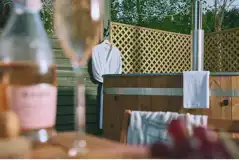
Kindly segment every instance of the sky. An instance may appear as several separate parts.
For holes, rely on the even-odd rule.
[[[239,7],[239,0],[235,0],[232,5],[232,6],[236,6]],[[206,0],[207,2],[210,6],[214,4],[214,0]]]

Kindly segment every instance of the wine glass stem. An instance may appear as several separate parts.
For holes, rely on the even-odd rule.
[[[74,64],[72,65],[76,76],[75,91],[75,95],[74,99],[75,103],[75,123],[76,137],[76,141],[78,141],[77,147],[80,149],[80,148],[84,148],[86,144],[85,139],[86,124],[85,119],[86,119],[85,108],[85,88],[84,81],[85,77],[84,66],[80,66],[76,63],[72,63]],[[84,143],[81,143],[82,142]]]

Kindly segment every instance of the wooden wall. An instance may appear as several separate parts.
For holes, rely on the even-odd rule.
[[[74,100],[73,89],[75,81],[74,73],[72,71],[71,65],[69,60],[65,57],[62,49],[61,49],[59,44],[56,38],[50,38],[55,56],[55,60],[58,66],[58,82],[59,86],[58,97],[58,109],[57,116],[56,127],[58,131],[66,131],[73,130],[74,128],[74,108],[73,104]],[[91,64],[89,61],[88,67],[84,68],[88,73],[85,78],[86,92],[86,114],[87,112],[86,120],[87,132],[92,133],[94,133],[93,134],[98,132],[98,125],[99,121],[98,120],[97,99],[97,84],[93,83],[92,77],[91,74]]]

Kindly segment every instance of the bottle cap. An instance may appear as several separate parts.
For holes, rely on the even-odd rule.
[[[15,4],[23,6],[29,8],[37,10],[40,10],[41,8],[41,4],[42,6],[41,0],[13,0],[13,1]]]

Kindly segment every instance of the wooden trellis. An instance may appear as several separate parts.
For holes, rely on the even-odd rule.
[[[123,73],[167,73],[180,72],[191,69],[192,38],[191,35],[174,33],[160,30],[151,29],[129,25],[118,23],[112,22],[110,30],[111,30],[111,41],[121,50],[121,54],[123,62]],[[225,31],[216,33],[205,34],[205,70],[216,71],[232,71],[239,71],[239,65],[235,65],[239,63],[239,28],[229,30]]]
[[[111,41],[121,50],[121,54],[123,62],[123,73],[156,73],[165,72],[163,73],[172,72],[179,72],[190,69],[191,63],[190,57],[191,49],[191,35],[180,34],[158,30],[151,29],[122,24],[118,23],[111,23]]]
[[[206,69],[213,72],[238,72],[239,70],[239,28],[233,28],[235,29],[231,29],[220,32],[211,33],[207,33],[205,36],[205,60],[204,58],[205,65],[205,69]]]

